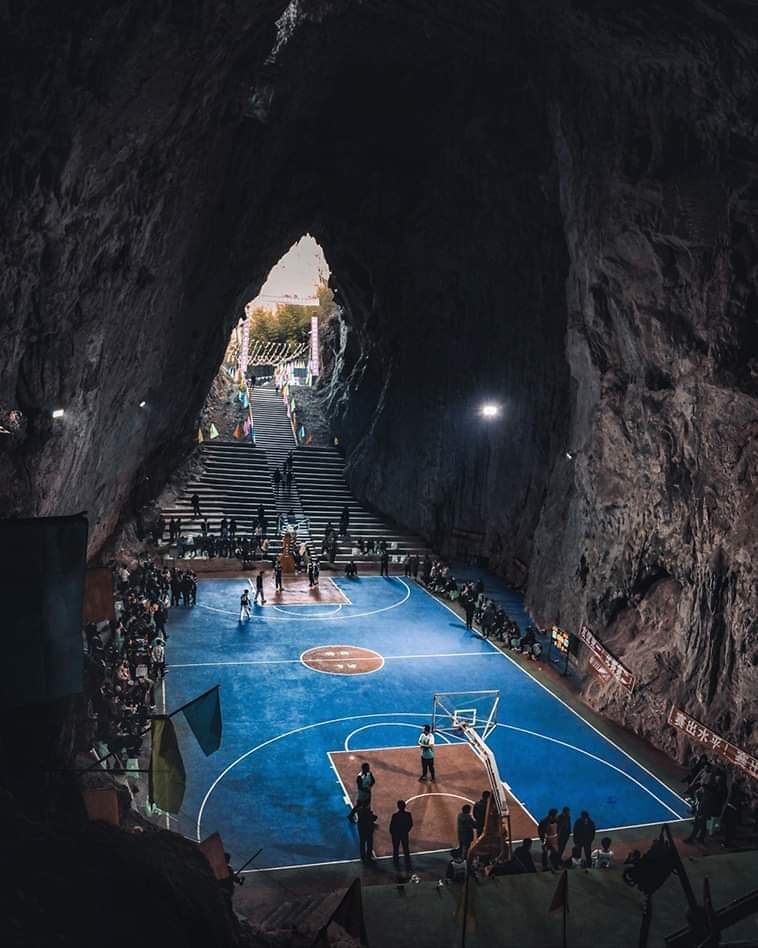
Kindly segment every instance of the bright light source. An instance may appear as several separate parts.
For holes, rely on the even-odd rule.
[[[570,461],[574,459],[574,453],[570,451],[567,451],[565,455],[568,460]]]
[[[140,409],[145,407],[147,403],[146,400],[142,400],[139,404]]]
[[[500,407],[493,403],[486,403],[481,406],[480,413],[484,418],[492,418],[497,417],[500,413]]]
[[[55,418],[60,418],[64,416],[64,409],[57,409],[52,411],[52,417]]]

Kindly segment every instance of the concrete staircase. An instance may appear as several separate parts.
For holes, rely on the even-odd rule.
[[[415,553],[422,557],[427,551],[424,542],[362,506],[353,496],[345,480],[343,455],[337,448],[329,446],[297,446],[286,410],[273,385],[263,385],[253,390],[252,405],[257,444],[217,440],[201,445],[203,472],[188,483],[180,497],[162,509],[163,518],[181,517],[183,536],[200,535],[200,522],[192,513],[191,497],[195,492],[199,495],[201,512],[208,520],[210,532],[218,538],[222,516],[237,520],[237,536],[251,536],[259,504],[263,504],[266,513],[270,555],[281,551],[281,533],[277,526],[280,515],[285,518],[290,510],[294,513],[300,539],[306,542],[314,555],[319,556],[325,529],[329,520],[338,531],[342,510],[346,505],[350,513],[348,534],[338,538],[336,564],[343,567],[353,555],[358,563],[378,564],[380,552],[360,554],[358,540],[385,540],[395,568],[406,555]],[[280,469],[291,450],[294,458],[294,478],[289,490],[283,484],[274,492],[272,478],[275,468]]]
[[[338,531],[343,507],[347,506],[349,513],[348,535],[338,539],[337,564],[345,564],[353,555],[353,550],[359,550],[359,540],[385,540],[391,557],[403,558],[409,554],[417,554],[422,557],[428,551],[423,541],[361,505],[352,494],[344,475],[344,458],[339,448],[328,446],[299,446],[295,454],[294,472],[301,503],[309,519],[311,535],[319,552],[326,527],[329,520]],[[356,562],[376,562],[380,555],[355,553]]]
[[[278,552],[280,544],[276,528],[277,504],[273,494],[266,452],[262,448],[243,442],[205,442],[200,448],[204,471],[199,476],[189,481],[180,497],[162,509],[163,518],[180,517],[184,537],[201,534],[200,521],[193,515],[191,498],[194,493],[199,495],[201,513],[208,521],[210,532],[219,537],[221,517],[237,520],[237,536],[252,535],[259,504],[263,505],[268,523],[268,535],[271,552]]]
[[[252,396],[252,406],[257,444],[264,448],[270,485],[273,485],[273,476],[275,469],[283,470],[284,462],[290,452],[294,452],[297,445],[286,409],[281,398],[272,383],[254,388]],[[286,489],[283,480],[279,489],[275,491],[271,488],[278,514],[285,516],[290,510],[294,512],[297,527],[298,540],[304,540],[310,549],[311,541],[307,517],[303,509],[299,495],[297,482],[294,478],[291,487]]]

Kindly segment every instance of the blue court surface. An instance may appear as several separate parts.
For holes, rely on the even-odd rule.
[[[467,631],[462,620],[421,588],[398,577],[331,580],[322,576],[322,584],[334,581],[349,599],[350,605],[256,606],[249,622],[239,623],[239,597],[246,579],[201,581],[196,609],[172,609],[166,703],[169,711],[220,683],[224,736],[219,751],[206,758],[187,730],[182,716],[175,717],[187,772],[187,790],[177,828],[191,838],[203,838],[218,830],[237,867],[262,846],[256,868],[291,867],[356,859],[357,831],[347,820],[344,794],[327,752],[416,745],[419,728],[431,719],[433,693],[498,689],[501,697],[497,728],[488,741],[496,755],[502,778],[537,821],[552,807],[570,806],[573,818],[587,808],[600,830],[686,819],[689,809],[680,797],[546,689],[532,675],[492,645]],[[367,647],[383,655],[384,665],[374,673],[348,676],[320,673],[305,666],[299,658],[306,649],[330,644]]]

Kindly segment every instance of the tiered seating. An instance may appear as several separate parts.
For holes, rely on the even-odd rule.
[[[344,476],[344,459],[340,449],[328,446],[301,446],[296,449],[294,467],[295,479],[303,508],[310,521],[311,537],[319,550],[329,520],[338,529],[343,506],[347,505],[350,514],[348,537],[339,538],[337,564],[344,564],[350,559],[352,548],[358,549],[358,539],[385,539],[391,556],[403,557],[411,552],[422,556],[427,551],[424,542],[362,506],[352,495]],[[359,556],[355,559],[379,559],[375,556]]]
[[[248,443],[214,441],[201,445],[201,454],[204,465],[203,473],[188,483],[180,497],[171,505],[161,510],[165,519],[180,516],[184,536],[200,534],[200,522],[192,513],[191,497],[195,493],[199,495],[201,512],[208,520],[210,532],[218,536],[222,517],[235,518],[239,535],[251,535],[258,505],[263,504],[269,525],[268,534],[273,552],[278,551],[278,538],[275,528],[277,513],[265,451]]]
[[[269,483],[276,467],[282,470],[283,464],[289,453],[297,447],[288,415],[281,397],[277,394],[274,386],[270,384],[254,388],[252,404],[257,444],[264,447],[268,465]],[[295,514],[298,524],[298,538],[305,541],[310,545],[310,538],[306,524],[306,515],[302,508],[296,482],[289,491],[282,482],[280,489],[274,494],[278,513],[285,515],[291,509]]]

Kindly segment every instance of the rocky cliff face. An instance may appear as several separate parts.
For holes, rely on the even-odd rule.
[[[478,545],[511,580],[524,585],[535,617],[574,628],[585,619],[641,677],[632,701],[588,684],[587,699],[673,750],[674,737],[656,715],[672,698],[742,743],[754,745],[758,654],[754,557],[758,316],[755,204],[758,200],[758,25],[752,5],[735,0],[689,3],[589,0],[352,2],[162,3],[148,10],[130,0],[75,3],[2,12],[4,116],[0,187],[3,198],[0,407],[21,409],[25,426],[0,444],[2,512],[91,513],[93,553],[110,533],[121,510],[153,493],[189,448],[192,429],[240,306],[292,240],[309,230],[327,251],[344,315],[328,397],[333,423],[348,451],[352,483],[363,498],[449,549],[458,542]],[[476,411],[485,398],[502,405],[502,417],[486,425]]]

